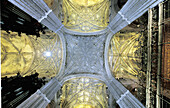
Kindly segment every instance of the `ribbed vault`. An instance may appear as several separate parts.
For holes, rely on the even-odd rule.
[[[58,17],[54,13],[46,4],[44,1],[34,0],[8,0],[12,3],[22,9],[27,13],[37,20],[62,37],[64,45],[63,52],[64,55],[65,65],[62,65],[62,69],[57,76],[35,93],[29,98],[20,105],[18,106],[19,108],[28,107],[44,107],[54,98],[54,94],[61,88],[66,80],[68,80],[64,78],[71,76],[70,77],[74,75],[76,77],[80,75],[85,77],[90,76],[99,76],[95,79],[101,80],[98,78],[104,79],[104,83],[107,85],[110,92],[116,101],[118,105],[122,108],[144,108],[140,101],[133,96],[121,83],[114,78],[109,67],[108,54],[109,50],[109,46],[113,35],[126,26],[145,13],[148,9],[153,7],[163,0],[128,0],[124,6],[119,11],[115,10],[116,14],[114,16],[110,21],[108,25],[109,18],[107,13],[105,18],[103,7],[101,9],[102,13],[98,14],[100,20],[94,21],[99,25],[95,25],[92,23],[88,23],[94,19],[91,17],[87,18],[86,12],[88,5],[85,7],[85,12],[83,17],[81,16],[81,12],[72,11],[70,7],[66,9],[63,17],[65,18],[62,24]],[[75,16],[69,15],[74,12],[76,17],[78,16],[83,18],[76,19],[75,22],[80,20],[83,22],[75,23],[78,25],[72,25],[74,20],[69,19]],[[64,0],[62,4],[70,2],[68,0]],[[88,29],[93,31],[87,34]],[[107,8],[104,9],[108,8],[109,5],[103,5]],[[94,5],[99,5],[100,1],[98,4],[92,3]],[[72,32],[75,28],[77,31]],[[94,13],[89,9],[90,13]],[[83,30],[86,32],[84,32],[79,32]],[[68,6],[72,6],[70,3]],[[107,2],[108,0],[102,1]],[[66,6],[62,8],[63,10]],[[67,87],[64,86],[63,89]],[[98,11],[94,11],[97,13]],[[93,30],[91,28],[92,26]],[[79,36],[76,35],[79,34]]]
[[[141,71],[142,67],[142,52],[143,41],[144,39],[143,34],[134,32],[129,32],[122,33],[120,32],[116,34],[112,37],[109,47],[108,58],[110,69],[112,72],[115,78],[130,78],[137,79],[135,78],[140,77],[145,73]]]
[[[14,32],[10,32],[10,34],[5,31],[2,31],[1,34],[2,39],[1,40],[2,49],[1,54],[1,63],[2,69],[1,73],[2,77],[6,77],[5,76],[9,77],[14,76],[18,73],[22,74],[21,75],[21,76],[25,76],[30,75],[35,73],[39,73],[39,77],[44,77],[49,78],[53,77],[57,75],[61,68],[62,63],[63,59],[63,48],[62,44],[61,39],[57,34],[53,33],[50,31],[46,31],[46,33],[44,34],[40,33],[40,38],[36,39],[36,37],[31,35],[21,34],[21,36],[18,36],[18,33]]]
[[[69,107],[78,108],[82,108],[80,107],[87,108],[108,108],[108,98],[106,90],[106,85],[102,82],[96,79],[92,78],[84,77],[79,77],[81,78],[70,79],[69,81],[65,82],[62,88],[61,104],[60,107],[63,108],[71,108]]]

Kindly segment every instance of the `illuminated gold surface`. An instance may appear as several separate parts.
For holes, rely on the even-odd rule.
[[[14,76],[19,72],[23,74],[28,70],[32,63],[34,54],[34,50],[29,38],[25,35],[23,35],[20,37],[14,32],[10,34],[6,33],[5,31],[1,31],[1,75],[2,77],[7,76]]]
[[[15,76],[19,72],[23,76],[24,76],[36,73],[35,72],[39,73],[39,77],[43,77],[50,78],[55,76],[59,71],[62,59],[62,45],[58,36],[55,34],[51,32],[46,32],[46,34],[41,34],[41,38],[35,39],[35,36],[28,36],[22,33],[20,37],[16,32],[10,32],[10,34],[9,34],[2,30],[1,33],[1,77],[3,77],[8,76],[6,77]],[[51,57],[46,57],[43,53],[47,51],[53,52],[52,53]]]
[[[142,34],[133,32],[128,33],[128,32],[124,33],[118,33],[114,35],[110,43],[109,52],[109,62],[110,68],[113,74],[116,78],[131,78],[133,79],[137,77],[135,76],[140,76],[145,73],[141,71],[141,65],[142,59],[141,46],[143,43],[143,38]]]
[[[74,107],[75,108],[96,108],[91,105],[83,104],[81,104]]]
[[[63,108],[107,108],[108,106],[108,99],[106,91],[106,85],[98,80],[84,77],[80,78],[72,79],[66,82],[65,83],[62,88],[61,105],[60,107]]]
[[[40,34],[41,37],[36,40],[33,38],[31,38],[31,40],[35,49],[35,58],[32,65],[30,69],[30,71],[34,71],[35,70],[39,73],[40,73],[39,77],[45,77],[50,78],[56,76],[57,73],[59,72],[62,60],[62,46],[59,36],[54,33],[50,31],[48,33],[46,30],[46,34]],[[49,57],[45,56],[45,54],[43,54],[47,51],[51,52],[51,56]]]
[[[109,0],[82,0],[84,1],[76,0],[63,0],[63,15],[64,13],[63,20],[63,24],[64,24],[67,29],[68,27],[68,29],[80,32],[92,32],[101,30],[107,27],[109,20],[109,8],[110,4]]]
[[[81,6],[90,6],[103,2],[105,0],[70,0],[71,1],[69,2],[76,3]]]

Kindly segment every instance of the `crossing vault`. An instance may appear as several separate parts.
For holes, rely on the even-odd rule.
[[[150,8],[154,7],[164,0],[128,0],[125,4],[120,10],[116,4],[118,0],[84,0],[80,3],[79,0],[51,0],[58,7],[54,8],[48,1],[47,5],[45,2],[48,0],[8,0],[12,3],[21,9],[54,32],[59,35],[62,45],[62,62],[58,74],[45,85],[17,107],[20,108],[45,108],[50,102],[54,97],[58,90],[67,82],[73,79],[79,78],[82,85],[86,83],[84,82],[92,81],[93,83],[100,82],[108,87],[110,93],[115,99],[117,104],[122,108],[144,108],[144,105],[135,97],[118,81],[113,76],[109,67],[108,55],[109,49],[109,45],[113,35],[132,22],[143,14]],[[106,107],[98,104],[101,108]],[[87,78],[86,80],[82,78]],[[78,79],[74,81],[79,81]],[[103,103],[98,101],[96,102]]]

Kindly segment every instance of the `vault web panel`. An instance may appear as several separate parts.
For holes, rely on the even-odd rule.
[[[105,36],[94,36],[90,37],[74,36],[68,35],[67,37],[66,35],[67,47],[67,64],[66,68],[70,68],[71,66],[71,69],[67,69],[70,71],[71,70],[78,73],[86,72],[91,73],[100,73],[104,72],[103,59]]]
[[[108,108],[108,98],[106,90],[106,85],[98,80],[90,78],[85,77],[81,77],[81,78],[72,79],[66,82],[65,83],[62,88],[62,92],[61,103],[60,107],[63,108]]]

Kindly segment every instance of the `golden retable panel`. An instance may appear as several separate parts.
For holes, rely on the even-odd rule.
[[[91,32],[103,30],[105,28],[106,28],[109,22],[109,11],[110,1],[108,0],[82,0],[84,1],[76,0],[63,0],[63,23],[65,26],[67,28],[74,31],[83,32]]]
[[[45,77],[50,78],[56,76],[56,75],[59,71],[62,59],[62,45],[58,36],[55,34],[50,33],[46,32],[46,34],[41,34],[41,38],[36,39],[36,37],[22,33],[21,36],[18,36],[18,33],[14,32],[7,33],[7,32],[2,30],[1,33],[1,77],[3,77],[8,76],[6,77],[15,76],[18,72],[23,76],[24,76],[36,73],[35,72],[39,73],[39,77]]]
[[[113,74],[116,78],[133,78],[133,79],[138,76],[140,76],[145,73],[141,71],[142,65],[142,51],[141,47],[143,44],[143,35],[140,33],[130,32],[122,33],[118,32],[120,33],[115,34],[111,40],[110,42],[108,58],[109,60],[109,65],[111,70]]]

